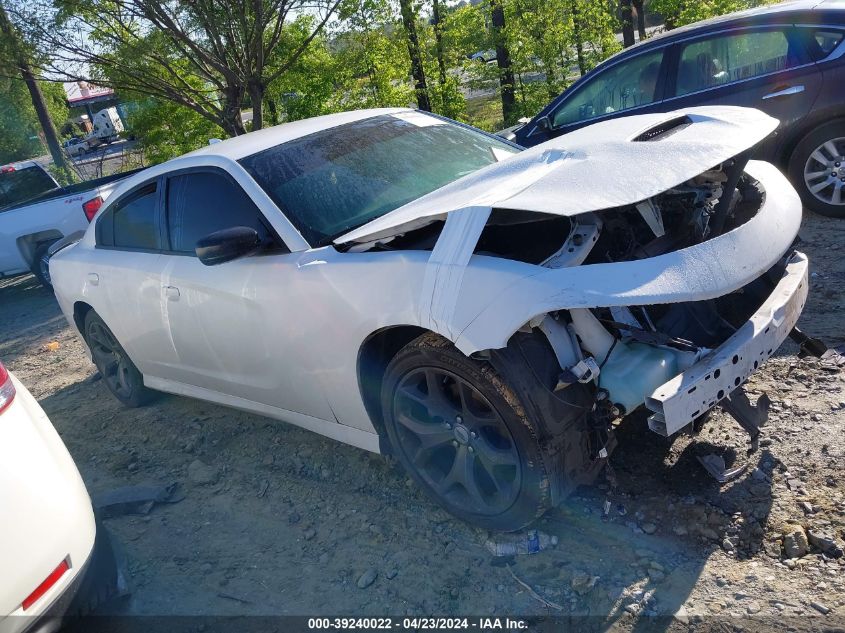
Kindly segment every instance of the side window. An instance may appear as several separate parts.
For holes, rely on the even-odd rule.
[[[263,223],[261,213],[242,188],[222,174],[211,172],[194,172],[172,177],[168,180],[167,199],[167,220],[171,250],[176,252],[193,253],[197,242],[208,234],[221,230],[238,226],[254,228],[264,240],[268,237],[269,231]]]
[[[134,192],[118,202],[97,221],[97,245],[148,250],[159,250],[158,227],[156,221],[157,191],[156,183],[151,183]]]
[[[787,34],[781,30],[770,30],[717,36],[688,44],[682,50],[679,61],[676,93],[678,96],[783,70],[798,65],[801,61],[798,55],[792,50]]]
[[[585,84],[552,115],[552,126],[556,127],[587,120],[615,112],[653,103],[656,99],[656,90],[664,51],[660,50],[640,55],[619,63],[600,73],[593,79]]]
[[[837,30],[827,29],[814,29],[811,35],[812,39],[811,44],[812,53],[815,60],[819,61],[825,58],[833,52],[842,42],[845,37],[845,32]]]

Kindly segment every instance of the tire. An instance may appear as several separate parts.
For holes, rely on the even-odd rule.
[[[819,214],[836,218],[845,218],[845,119],[837,119],[819,126],[804,137],[793,150],[788,163],[788,175],[799,194],[805,207]],[[822,187],[814,192],[813,187]]]
[[[49,260],[48,251],[50,247],[56,240],[42,243],[35,250],[32,268],[31,270],[40,283],[47,289],[52,290],[52,286],[49,271]]]
[[[386,433],[397,457],[410,475],[426,493],[451,514],[469,523],[489,530],[516,531],[530,524],[550,507],[550,483],[540,451],[535,424],[529,419],[517,396],[489,364],[467,358],[448,341],[434,334],[424,334],[401,349],[388,365],[382,387],[382,406]]]
[[[142,375],[102,319],[91,309],[85,317],[84,328],[84,336],[92,354],[92,358],[109,390],[121,403],[128,407],[140,407],[153,399],[155,392],[144,386]]]

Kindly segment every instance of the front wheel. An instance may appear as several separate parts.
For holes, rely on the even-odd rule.
[[[514,531],[525,527],[545,512],[550,504],[549,478],[540,455],[536,431],[515,394],[488,364],[469,359],[443,338],[427,333],[410,343],[389,363],[382,389],[382,401],[386,432],[397,456],[411,476],[436,502],[461,519],[483,528],[502,531]]]
[[[793,150],[788,166],[789,178],[798,191],[805,207],[822,215],[838,218],[845,218],[845,120],[840,119],[821,125],[802,139]]]
[[[129,407],[138,407],[150,401],[154,395],[153,391],[144,386],[142,375],[100,316],[91,309],[86,316],[84,326],[84,335],[92,354],[92,358],[109,390],[120,402]]]

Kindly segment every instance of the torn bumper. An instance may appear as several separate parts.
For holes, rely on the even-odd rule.
[[[789,259],[783,276],[773,291],[757,311],[723,344],[686,370],[659,387],[645,401],[646,407],[654,413],[649,419],[649,428],[660,435],[669,436],[680,430],[715,405],[745,381],[780,345],[795,325],[805,304],[808,292],[808,259],[803,253],[795,252]]]

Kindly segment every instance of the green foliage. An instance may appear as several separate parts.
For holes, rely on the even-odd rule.
[[[339,97],[344,109],[397,106],[407,106],[414,102],[414,90],[409,80],[410,60],[398,9],[387,0],[362,0],[350,2],[342,11],[343,25],[335,35],[336,81],[348,91]]]
[[[29,91],[22,79],[15,78],[12,71],[0,69],[0,109],[0,164],[35,157],[46,153],[46,149],[40,138],[41,129],[34,109]],[[41,87],[52,119],[58,128],[67,120],[67,109],[63,88],[59,84],[42,83]]]
[[[175,103],[151,98],[145,98],[138,95],[129,95],[140,99],[128,114],[128,130],[138,138],[147,164],[156,164],[197,149],[207,144],[209,139],[224,137],[225,133],[221,128],[199,114],[185,107]]]
[[[777,0],[652,0],[648,10],[658,13],[664,17],[667,28],[674,28],[709,18],[741,10],[772,3]]]

